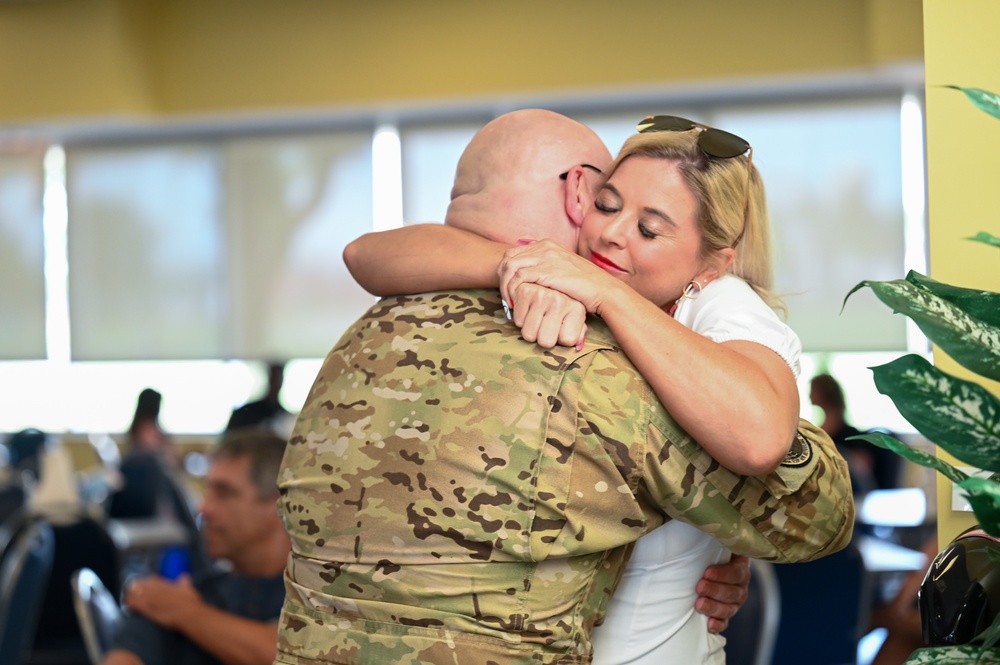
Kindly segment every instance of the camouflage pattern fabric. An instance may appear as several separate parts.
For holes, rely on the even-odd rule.
[[[297,422],[279,476],[279,507],[292,540],[278,640],[278,663],[519,665],[590,663],[590,629],[601,620],[635,539],[670,518],[682,519],[716,536],[735,552],[775,561],[803,561],[834,551],[848,542],[854,515],[846,468],[829,441],[809,430],[779,471],[763,478],[742,478],[718,466],[663,410],[652,391],[597,320],[591,322],[584,349],[546,349],[521,341],[517,327],[505,320],[496,290],[434,293],[387,299],[376,304],[344,335],[325,360]]]

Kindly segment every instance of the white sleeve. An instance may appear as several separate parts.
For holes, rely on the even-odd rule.
[[[778,353],[788,364],[797,379],[800,373],[801,343],[796,333],[780,319],[777,315],[743,279],[730,275],[726,275],[710,282],[695,299],[682,299],[673,317],[687,327],[717,342],[741,340],[760,344]]]

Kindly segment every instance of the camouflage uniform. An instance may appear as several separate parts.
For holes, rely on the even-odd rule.
[[[805,560],[844,546],[853,515],[848,484],[846,504],[842,500],[846,467],[829,470],[831,500],[790,494],[818,462],[807,449],[770,477],[742,478],[718,466],[666,413],[651,390],[598,321],[591,321],[584,349],[546,349],[521,341],[517,327],[505,320],[497,291],[440,292],[384,300],[372,307],[337,343],[320,371],[290,439],[279,480],[281,510],[292,541],[278,641],[278,663],[518,665],[532,663],[590,663],[590,629],[601,619],[634,540],[670,518],[683,519],[716,536],[734,552],[777,561]]]

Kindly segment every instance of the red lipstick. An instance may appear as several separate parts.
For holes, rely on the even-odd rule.
[[[619,266],[609,259],[592,250],[590,259],[594,264],[608,272],[616,271],[619,272],[625,272],[624,269]]]

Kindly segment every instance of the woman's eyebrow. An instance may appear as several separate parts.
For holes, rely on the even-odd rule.
[[[676,227],[676,223],[669,215],[664,212],[652,207],[646,207],[642,208],[645,212],[661,219],[667,224],[671,226]]]
[[[661,210],[648,206],[643,208],[644,212],[661,219],[667,224],[672,227],[678,226],[671,216]],[[622,199],[621,194],[614,184],[607,180],[602,187],[602,190],[607,190],[620,200]]]

